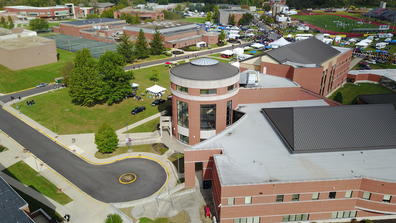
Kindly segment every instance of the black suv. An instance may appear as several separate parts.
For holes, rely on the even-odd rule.
[[[154,100],[151,104],[152,106],[156,106],[164,103],[166,101],[163,99],[158,99]]]
[[[145,110],[146,108],[143,106],[138,106],[140,107],[135,107],[131,112],[132,116],[133,115],[137,114]]]

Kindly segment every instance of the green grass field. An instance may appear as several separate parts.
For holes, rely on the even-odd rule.
[[[181,20],[182,21],[194,23],[205,23],[206,21],[206,17],[188,17]]]
[[[330,15],[294,15],[293,18],[300,20],[319,27],[333,31],[342,32],[351,32],[353,28],[376,28],[377,26],[372,24],[362,23],[364,24],[359,24],[359,22],[354,20],[338,16]]]
[[[58,62],[41,66],[20,70],[14,71],[0,65],[0,93],[7,93],[33,87],[40,83],[45,82],[53,82],[55,78],[60,76],[60,71],[66,62],[74,60],[74,53],[67,51],[58,49],[57,51],[60,55],[60,59]]]
[[[95,155],[96,158],[101,159],[107,158],[118,155],[130,152],[143,152],[152,153],[160,155],[163,155],[168,149],[165,145],[161,144],[144,144],[142,145],[133,145],[129,147],[126,146],[117,148],[113,153],[104,153],[96,152]]]
[[[151,132],[156,131],[160,121],[160,118],[157,118],[142,124],[125,132],[128,133],[132,133],[147,132]]]
[[[44,195],[45,195],[59,203],[64,205],[72,201],[72,199],[62,192],[59,192],[57,187],[52,183],[37,172],[25,163],[22,161],[20,161],[2,171],[3,172],[19,181],[24,184],[34,189]]]
[[[369,94],[385,94],[394,93],[393,91],[387,88],[382,86],[382,85],[370,83],[361,83],[359,84],[346,84],[331,95],[330,98],[333,99],[337,93],[337,92],[341,92],[343,97],[342,105],[343,104],[351,104],[358,95]]]
[[[13,105],[14,108],[19,107],[20,111],[46,127],[59,134],[71,134],[95,132],[102,123],[107,123],[115,129],[118,129],[155,114],[165,109],[166,105],[154,106],[150,106],[153,99],[142,95],[143,101],[138,101],[131,98],[125,100],[120,103],[109,106],[105,104],[88,107],[71,104],[71,99],[66,88],[33,97],[28,99],[34,99],[36,103],[34,106],[27,106],[25,101]],[[158,73],[159,79],[158,85],[162,86],[169,89],[170,83],[168,69],[164,64],[152,67],[135,70],[134,73],[135,79],[132,81],[140,85],[138,92],[138,96],[145,91],[145,89],[155,84],[155,83],[149,80],[152,73]],[[136,115],[131,115],[130,112],[135,106],[145,106],[146,110]],[[169,94],[168,90],[165,94]]]

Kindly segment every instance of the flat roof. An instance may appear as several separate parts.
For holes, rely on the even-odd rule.
[[[347,73],[351,75],[368,74],[373,74],[385,77],[390,79],[394,81],[396,81],[396,69],[374,69],[370,70],[351,70]]]
[[[46,44],[50,42],[54,42],[55,41],[50,39],[37,36],[31,36],[27,37],[23,37],[8,39],[4,40],[0,40],[0,48],[7,49],[5,50],[10,50],[24,48]]]
[[[4,6],[4,8],[9,8],[25,10],[40,10],[57,9],[66,9],[64,10],[69,9],[65,6],[59,5],[55,6],[45,7],[26,6],[22,6],[21,5],[17,6]]]
[[[252,86],[246,86],[249,88],[275,88],[294,87],[298,87],[300,86],[296,83],[286,78],[276,76],[267,74],[260,73],[256,71],[251,70],[247,70],[240,73],[240,84],[246,84],[248,85],[248,81],[249,75],[256,75],[258,79],[257,85]]]
[[[396,162],[393,161],[396,156],[396,145],[394,149],[361,150],[313,153],[303,153],[291,154],[268,120],[261,114],[261,109],[266,108],[327,106],[327,103],[323,100],[303,100],[299,101],[288,101],[257,104],[248,104],[240,105],[240,111],[246,114],[235,123],[220,133],[196,145],[189,147],[188,150],[222,149],[224,153],[213,156],[219,176],[222,185],[236,185],[259,184],[278,182],[289,182],[319,180],[350,179],[366,177],[391,181],[396,181]]]
[[[367,104],[394,104],[396,107],[396,93],[392,94],[379,94],[363,95],[359,95],[358,98],[361,101]]]
[[[93,24],[107,23],[120,22],[120,24],[123,20],[108,18],[96,18],[92,19],[78,20],[73,21],[63,22],[60,24],[68,24],[76,26],[81,26]]]
[[[21,209],[28,206],[27,202],[23,199],[20,196],[1,176],[0,179],[0,218],[2,222],[7,222],[30,223],[34,223],[34,221]]]
[[[396,111],[393,105],[387,104],[374,104],[372,105],[353,105],[317,107],[291,108],[266,108],[262,109],[263,115],[267,118],[286,145],[292,153],[317,152],[345,151],[352,150],[366,150],[379,149],[396,148]]]
[[[153,21],[155,22],[150,22],[141,24],[133,25],[129,25],[124,27],[125,30],[129,30],[139,32],[141,28],[145,33],[154,33],[156,28],[157,28],[160,33],[164,35],[174,33],[193,30],[202,29],[202,27],[196,24],[187,22],[177,21]]]
[[[238,75],[239,69],[232,65],[226,63],[220,62],[214,59],[208,58],[199,58],[192,61],[188,63],[184,63],[176,66],[171,69],[170,72],[173,75],[184,79],[206,81],[226,79]],[[213,62],[216,61],[217,63]]]

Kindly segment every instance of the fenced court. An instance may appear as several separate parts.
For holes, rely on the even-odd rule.
[[[46,38],[55,39],[57,48],[73,52],[80,50],[84,48],[88,48],[90,51],[93,57],[97,58],[101,56],[104,52],[109,51],[116,51],[117,45],[112,43],[98,42],[100,41],[91,40],[72,36],[60,34],[56,35],[46,36]]]

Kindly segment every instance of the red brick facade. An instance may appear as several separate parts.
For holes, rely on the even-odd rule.
[[[15,13],[26,16],[30,17],[49,18],[56,19],[54,18],[60,17],[60,13],[61,14],[65,16],[69,16],[69,8],[65,6],[65,7],[57,7],[55,8],[50,7],[22,8],[17,8],[9,7],[5,6],[4,9],[5,11]],[[63,14],[63,12],[66,12],[67,10],[67,14]]]
[[[140,19],[144,20],[148,19],[155,20],[164,20],[164,13],[161,11],[153,11],[136,9],[128,8],[123,8],[125,9],[118,10],[114,12],[114,18],[120,18],[122,14],[126,14],[134,16],[138,16]]]

